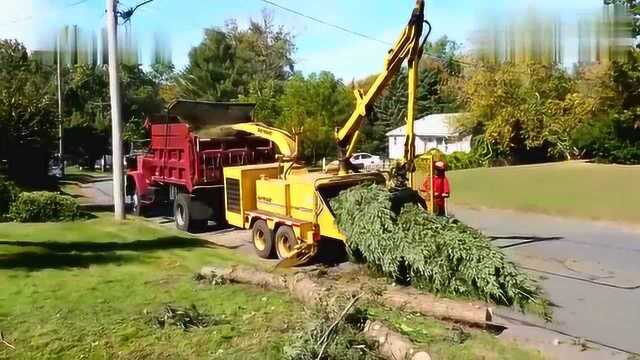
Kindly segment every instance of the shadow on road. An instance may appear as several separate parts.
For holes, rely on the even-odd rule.
[[[522,240],[522,241],[510,244],[498,246],[499,248],[503,249],[522,246],[538,243],[545,242],[562,240],[565,238],[556,236],[554,237],[547,237],[525,236],[490,236],[491,241],[504,240]]]

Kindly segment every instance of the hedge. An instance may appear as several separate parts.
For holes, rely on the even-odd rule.
[[[20,193],[19,189],[13,182],[6,180],[0,179],[0,221],[6,220],[9,211],[11,206],[18,197]]]
[[[78,219],[80,215],[79,205],[76,200],[71,197],[61,195],[51,192],[29,192],[21,193],[16,200],[11,206],[9,215],[11,219],[17,222],[51,222],[72,221]]]

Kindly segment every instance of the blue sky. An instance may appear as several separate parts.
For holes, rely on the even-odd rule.
[[[345,33],[273,7],[260,0],[156,0],[137,12],[131,25],[141,47],[142,61],[148,61],[149,49],[154,32],[169,38],[174,63],[179,67],[187,62],[189,49],[201,41],[203,28],[224,25],[226,19],[235,18],[242,27],[250,18],[258,18],[263,8],[273,13],[276,22],[283,25],[295,34],[297,47],[295,57],[298,69],[306,73],[327,70],[331,71],[347,81],[379,71],[388,46]],[[540,12],[560,16],[569,27],[578,17],[601,8],[602,0],[427,0],[427,16],[434,28],[432,40],[445,34],[469,48],[469,37],[483,20],[491,15],[502,19],[517,16],[525,16],[533,5]],[[16,38],[24,42],[31,49],[42,46],[43,40],[59,26],[77,24],[83,29],[99,31],[105,20],[104,12],[105,0],[87,0],[79,5],[71,6],[81,0],[1,0],[5,10],[0,15],[0,38]],[[272,0],[282,5],[388,42],[393,42],[405,24],[414,4],[414,0]],[[140,0],[121,0],[124,8],[137,4]]]

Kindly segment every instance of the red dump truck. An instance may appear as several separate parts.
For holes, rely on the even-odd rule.
[[[221,133],[217,130],[222,126],[252,122],[252,114],[255,104],[199,102],[179,100],[170,105],[166,114],[150,117],[146,124],[150,132],[150,142],[145,152],[127,160],[126,195],[134,214],[140,215],[157,207],[170,205],[178,229],[191,232],[200,230],[206,226],[208,221],[224,222],[224,199],[223,168],[229,166],[269,163],[276,162],[277,146],[267,138],[242,131],[234,131],[227,133]],[[276,130],[270,128],[264,131]]]

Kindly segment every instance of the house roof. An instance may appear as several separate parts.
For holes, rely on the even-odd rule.
[[[451,113],[447,114],[432,114],[416,121],[414,125],[414,131],[416,136],[456,136],[458,133],[455,122],[456,118],[466,114],[464,113]],[[389,137],[394,136],[405,136],[406,125],[390,131],[385,135]]]

